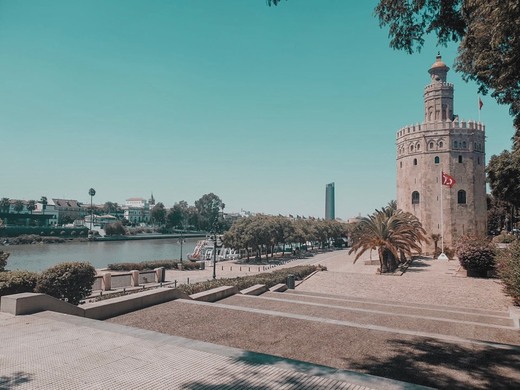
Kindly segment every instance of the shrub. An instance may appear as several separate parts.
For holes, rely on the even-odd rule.
[[[25,271],[10,271],[6,272],[0,272],[0,296],[8,295],[26,292],[33,292],[37,282],[38,274],[33,272]]]
[[[126,231],[121,222],[114,222],[116,223],[107,224],[105,227],[105,233],[110,236],[113,235],[125,235]]]
[[[5,269],[6,264],[7,266],[7,260],[10,254],[11,253],[0,251],[0,272],[3,272]]]
[[[504,233],[501,233],[500,235],[493,237],[493,239],[492,241],[496,243],[511,243],[515,241],[516,239],[517,238],[513,235]]]
[[[516,305],[520,305],[520,241],[517,240],[507,248],[499,251],[497,257],[497,268],[498,274],[503,283],[505,293],[512,297]]]
[[[114,271],[121,271],[144,270],[152,270],[156,268],[163,267],[166,269],[178,269],[178,263],[173,260],[153,260],[155,261],[133,262],[129,262],[109,264],[107,268]],[[187,265],[186,261],[183,265]],[[193,269],[197,267],[193,267]]]
[[[460,239],[456,246],[456,253],[463,268],[470,271],[484,273],[495,268],[495,260],[496,252],[495,245],[486,238],[482,237],[477,237],[465,236]]]
[[[72,304],[76,305],[91,293],[96,274],[96,270],[90,263],[84,262],[70,262],[58,264],[44,271],[39,278],[35,290],[37,292],[44,293],[60,299],[65,300]]]

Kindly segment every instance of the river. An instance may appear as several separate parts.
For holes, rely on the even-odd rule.
[[[41,271],[61,262],[80,261],[88,261],[96,268],[106,268],[109,263],[136,262],[152,260],[180,259],[181,247],[178,239],[152,239],[150,240],[122,241],[90,242],[70,242],[59,244],[40,244],[20,245],[0,246],[0,250],[11,253],[7,263],[6,269],[13,270],[20,269],[32,271]],[[192,253],[199,238],[190,238],[185,240],[182,250],[182,258],[186,259],[186,253]]]

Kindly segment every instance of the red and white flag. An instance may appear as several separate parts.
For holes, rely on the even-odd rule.
[[[481,110],[482,109],[483,103],[481,99],[480,98],[479,96],[479,101],[478,102],[479,106],[479,110]]]
[[[443,172],[442,173],[442,185],[445,185],[450,187],[451,189],[456,183],[455,179],[451,176]]]

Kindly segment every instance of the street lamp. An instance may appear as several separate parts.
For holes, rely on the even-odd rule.
[[[218,236],[216,232],[212,235],[214,243],[213,248],[213,279],[216,279],[216,268],[217,256],[216,258],[217,248],[223,247],[221,242],[220,245],[217,244]]]
[[[94,188],[90,188],[88,192],[91,198],[91,214],[90,227],[91,232],[93,228],[93,196],[95,196],[96,192]]]

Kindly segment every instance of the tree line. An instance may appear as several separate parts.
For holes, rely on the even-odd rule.
[[[292,248],[299,248],[304,245],[326,247],[335,241],[347,236],[350,225],[334,221],[315,219],[292,219],[287,217],[258,214],[254,216],[239,219],[234,222],[230,228],[223,236],[223,244],[228,247],[245,252],[248,259],[253,255],[259,259],[264,253],[267,259],[279,250],[284,253],[288,245]]]

